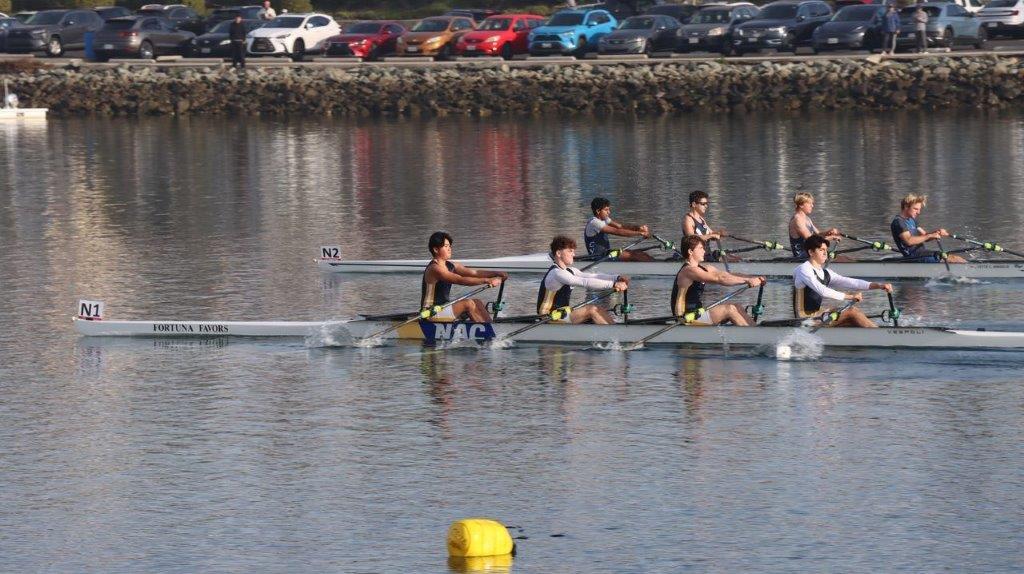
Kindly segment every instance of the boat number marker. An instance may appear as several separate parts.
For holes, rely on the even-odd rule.
[[[340,246],[320,246],[321,256],[322,259],[328,259],[339,260],[341,259],[340,252],[341,251]]]
[[[78,307],[78,318],[86,320],[102,320],[105,306],[103,302],[99,301],[80,300]]]

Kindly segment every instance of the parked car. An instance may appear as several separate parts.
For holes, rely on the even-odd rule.
[[[9,17],[0,18],[0,52],[6,52],[6,37],[9,29],[17,28],[24,25],[17,19]]]
[[[10,16],[12,17],[22,22],[22,23],[26,23],[30,19],[38,12],[36,11],[20,11]]]
[[[105,61],[113,57],[137,57],[141,59],[154,59],[157,55],[172,54],[183,55],[188,53],[191,40],[195,37],[193,33],[179,29],[170,21],[162,17],[144,16],[128,16],[130,17],[110,19],[95,35],[93,47],[97,61]]]
[[[739,3],[726,5],[709,5],[702,8],[690,18],[690,23],[682,26],[678,51],[682,52],[699,51],[719,52],[725,55],[733,53],[732,40],[735,27],[758,16],[760,10],[752,4]]]
[[[927,44],[931,46],[952,48],[958,45],[972,45],[979,49],[984,49],[987,45],[987,30],[980,19],[956,3],[929,2],[921,5],[927,14],[926,34]],[[897,40],[897,47],[916,47],[915,25],[912,18],[917,6],[910,6],[900,10],[901,27]]]
[[[488,18],[495,15],[501,14],[502,10],[479,8],[461,8],[459,9],[452,9],[442,15],[445,16],[453,16],[468,17],[474,21],[474,25],[478,25],[483,21]]]
[[[114,18],[119,18],[131,16],[132,12],[128,8],[121,6],[100,6],[93,9],[105,22]]]
[[[632,16],[646,14],[649,10],[654,8],[659,0],[608,0],[604,2],[579,6],[580,9],[601,10],[607,11],[615,18],[618,23]]]
[[[247,5],[243,6],[230,6],[217,8],[210,12],[204,22],[205,30],[212,31],[215,26],[224,21],[230,21],[234,19],[236,15],[241,15],[243,20],[260,20],[260,14],[263,9],[261,5]]]
[[[690,23],[692,18],[703,7],[691,4],[661,4],[650,7],[642,13],[648,15],[663,15],[673,17],[682,24]]]
[[[992,0],[976,14],[990,37],[1003,36],[1021,36],[1024,31],[1024,0]]]
[[[420,21],[408,32],[401,36],[396,43],[396,54],[414,56],[435,56],[440,59],[444,59],[452,55],[455,44],[461,36],[473,30],[475,26],[470,18],[458,16],[454,17],[443,16],[427,18]]]
[[[47,10],[38,12],[22,27],[10,29],[7,35],[7,52],[32,52],[41,51],[52,57],[61,56],[67,49],[83,49],[86,32],[96,32],[105,24],[100,16],[91,10],[79,10]]]
[[[960,6],[970,13],[978,13],[987,5],[980,0],[931,0],[938,3],[947,2],[951,2]]]
[[[736,54],[767,48],[773,48],[779,51],[795,51],[801,46],[810,45],[814,29],[831,19],[833,12],[828,4],[820,0],[780,0],[764,6],[758,17],[741,24],[735,28],[733,40],[733,49]]]
[[[492,16],[484,20],[477,29],[461,36],[455,45],[454,51],[455,55],[470,56],[474,55],[499,56],[510,60],[514,55],[528,52],[528,38],[530,32],[544,23],[545,19],[541,16],[529,14],[503,14],[496,16]]]
[[[839,49],[850,50],[868,49],[873,50],[882,48],[884,33],[882,29],[883,19],[886,9],[884,5],[852,5],[840,8],[830,21],[823,24],[814,31],[812,39],[812,48],[816,52]]]
[[[674,51],[679,43],[679,36],[681,25],[675,18],[659,15],[647,15],[643,16],[632,16],[623,21],[615,31],[600,38],[598,45],[598,52],[602,54],[628,53],[632,54],[649,53],[660,51]]]
[[[595,48],[601,37],[612,32],[619,22],[606,10],[595,10],[579,9],[577,10],[564,10],[554,14],[546,24],[535,29],[530,33],[528,41],[530,55],[563,54],[582,54]]]
[[[0,12],[0,20],[10,18],[10,16],[4,13]]]
[[[153,16],[165,18],[173,23],[177,28],[191,32],[195,34],[201,34],[205,32],[205,25],[202,17],[193,8],[179,4],[162,5],[158,4],[149,4],[143,6],[136,11],[136,15],[143,16]]]
[[[331,16],[315,13],[283,14],[247,34],[247,51],[254,56],[270,55],[291,57],[294,61],[301,61],[306,53],[322,53],[328,39],[340,33],[340,27]]]
[[[222,58],[231,57],[232,53],[229,36],[230,27],[234,20],[226,20],[218,23],[209,31],[202,35],[194,37],[189,41],[188,52],[192,57],[217,57]],[[264,25],[265,21],[256,19],[242,20],[246,34]]]
[[[325,51],[326,55],[345,56],[354,56],[370,60],[395,52],[398,38],[408,31],[399,22],[387,21],[365,21],[355,23],[339,35],[331,37],[327,41]]]

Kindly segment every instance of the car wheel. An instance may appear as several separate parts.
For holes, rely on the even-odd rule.
[[[950,28],[946,28],[943,33],[943,38],[942,42],[944,47],[952,49],[954,45],[955,41],[955,36],[954,31]]]
[[[142,59],[150,60],[154,58],[154,52],[152,44],[148,41],[144,41],[140,46],[139,51],[139,58]]]
[[[64,51],[61,39],[57,36],[53,36],[47,44],[46,51],[47,56],[52,57],[59,57],[63,55]]]
[[[304,41],[300,38],[301,39],[296,39],[293,45],[292,56],[292,60],[295,62],[299,62],[303,61],[305,52],[305,48]]]
[[[796,55],[798,51],[796,35],[789,33],[786,36],[786,44],[788,51],[792,51]]]
[[[642,51],[643,54],[650,56],[653,52],[653,46],[651,41],[647,40],[644,44]]]
[[[375,44],[371,44],[370,49],[367,54],[367,60],[374,61],[378,60],[380,57],[381,48]]]
[[[449,60],[452,56],[452,50],[450,44],[445,44],[438,53],[437,60]]]
[[[586,37],[581,37],[576,51],[578,56],[584,56],[588,50],[587,41]]]
[[[513,57],[513,51],[512,47],[510,43],[506,42],[503,46],[501,50],[501,57],[506,60],[511,60]]]
[[[987,49],[988,45],[988,34],[986,29],[979,27],[978,32],[978,36],[977,40],[975,44],[975,48],[979,50],[983,50]]]

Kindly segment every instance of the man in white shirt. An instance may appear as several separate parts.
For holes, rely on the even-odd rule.
[[[270,0],[264,0],[262,9],[259,13],[259,19],[266,21],[272,20],[277,17],[276,11],[272,8]]]
[[[572,266],[575,257],[576,241],[564,236],[556,236],[551,243],[549,252],[554,263],[549,269],[542,280],[538,295],[537,310],[538,315],[548,315],[552,310],[570,305],[571,294],[574,287],[582,287],[586,289],[612,289],[618,292],[627,291],[629,278],[625,276],[583,272]],[[611,314],[605,309],[593,304],[589,304],[574,310],[567,319],[574,324],[589,322],[597,324],[611,324],[615,322]]]
[[[830,303],[850,300],[860,302],[864,296],[859,292],[845,293],[836,289],[842,288],[860,291],[871,289],[884,290],[892,294],[892,285],[888,283],[874,283],[843,276],[824,268],[828,255],[829,241],[819,235],[813,235],[803,241],[809,259],[794,270],[794,313],[797,318],[815,317],[834,308]],[[876,324],[861,311],[854,306],[844,311],[831,325],[876,328]]]

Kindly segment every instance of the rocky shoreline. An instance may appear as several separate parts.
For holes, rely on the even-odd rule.
[[[251,68],[243,73],[220,67],[181,68],[144,66],[47,68],[0,74],[21,97],[22,107],[49,107],[52,114],[62,116],[97,115],[101,116],[198,114],[370,116],[584,114],[656,114],[698,111],[939,109],[956,107],[1003,108],[1021,103],[1024,92],[1024,67],[1017,57],[986,56],[953,58],[936,56],[910,60],[869,59],[744,63],[714,61],[649,63],[645,65],[546,64],[534,67],[461,65],[446,67],[355,66],[350,68],[308,67]]]

